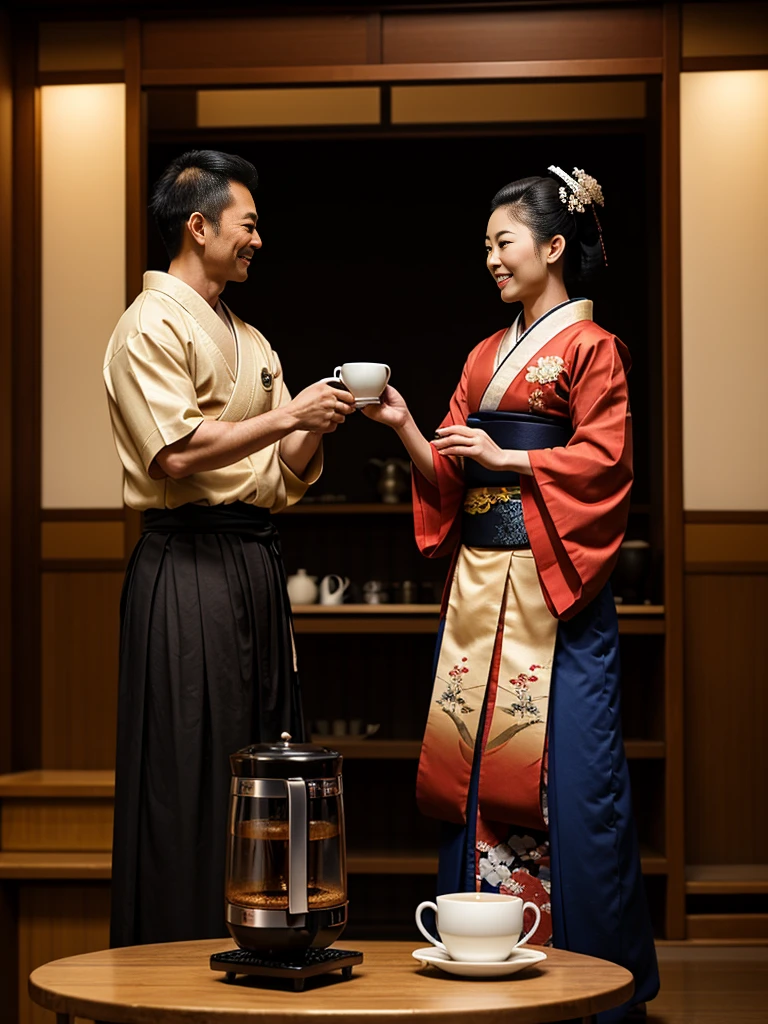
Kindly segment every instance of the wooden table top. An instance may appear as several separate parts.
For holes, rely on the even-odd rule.
[[[254,977],[227,984],[223,974],[210,970],[209,955],[235,946],[225,939],[128,947],[56,960],[39,968],[30,975],[29,989],[32,999],[48,1010],[121,1024],[166,1024],[212,1022],[232,1024],[298,1024],[307,1020],[367,1024],[378,1019],[415,1021],[419,1024],[445,1024],[446,1020],[480,1022],[487,1024],[534,1024],[590,1015],[625,1002],[633,992],[633,978],[627,970],[608,962],[556,949],[546,949],[548,960],[508,979],[466,980],[447,975],[432,967],[423,967],[410,955],[416,946],[413,942],[367,941],[341,943],[339,947],[362,951],[365,958],[346,982],[338,972],[309,981],[304,992],[256,986]]]

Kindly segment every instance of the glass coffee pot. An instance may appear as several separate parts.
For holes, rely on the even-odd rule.
[[[347,920],[345,845],[341,771],[342,755],[310,744],[292,744],[290,735],[283,732],[280,743],[251,745],[230,756],[233,777],[230,802],[226,889],[226,918],[229,932],[240,947],[276,955],[292,949],[324,948],[339,939]]]

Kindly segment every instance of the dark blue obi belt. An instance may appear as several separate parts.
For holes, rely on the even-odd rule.
[[[491,548],[525,548],[530,546],[523,515],[519,474],[511,471],[500,472],[488,469],[471,459],[464,459],[465,490],[461,540],[465,546]],[[569,421],[533,414],[495,411],[474,413],[467,417],[467,427],[483,429],[500,448],[525,451],[566,446],[572,435],[572,427]]]

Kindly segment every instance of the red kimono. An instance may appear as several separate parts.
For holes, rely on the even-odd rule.
[[[434,452],[436,487],[415,471],[413,489],[416,539],[425,556],[454,555],[444,598],[433,694],[419,767],[418,798],[423,811],[444,821],[437,892],[485,890],[518,895],[539,905],[542,919],[532,940],[607,959],[629,968],[636,979],[633,1002],[653,998],[658,988],[658,973],[632,812],[629,779],[621,732],[617,615],[608,583],[626,527],[632,479],[631,427],[626,376],[630,358],[623,344],[591,321],[591,302],[579,298],[554,307],[520,336],[518,324],[483,341],[470,354],[443,425],[466,424],[469,414],[486,413],[485,422],[505,421],[504,413],[533,413],[568,441],[529,452],[533,475],[519,475],[519,486],[479,486],[476,463],[466,485],[461,460]],[[626,1006],[597,1016],[601,1024],[622,1020]],[[461,543],[462,531],[476,546]]]

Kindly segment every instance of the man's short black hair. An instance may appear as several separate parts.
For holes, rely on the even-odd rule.
[[[165,170],[156,184],[151,200],[150,207],[170,259],[174,259],[180,252],[185,224],[193,213],[200,212],[218,232],[222,212],[231,202],[230,181],[237,181],[254,193],[259,182],[255,167],[248,161],[238,156],[213,150],[191,150],[175,159]]]

